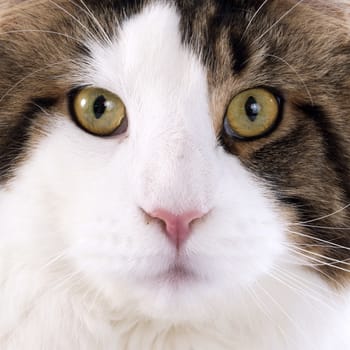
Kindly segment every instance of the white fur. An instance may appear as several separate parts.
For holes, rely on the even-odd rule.
[[[48,129],[50,135],[41,139],[28,160],[17,172],[15,180],[0,191],[0,350],[73,349],[95,350],[180,349],[299,350],[303,349],[340,350],[350,349],[347,296],[335,292],[318,277],[298,266],[286,248],[288,223],[263,183],[247,171],[234,156],[227,154],[217,143],[210,113],[206,72],[197,57],[181,44],[179,30],[179,16],[171,6],[157,4],[148,7],[122,25],[116,42],[111,46],[90,44],[95,58],[81,70],[81,82],[109,89],[121,97],[128,111],[129,125],[127,134],[105,139],[92,136],[79,129],[67,117],[57,115]],[[175,249],[155,222],[146,223],[140,207],[148,211],[161,207],[176,213],[198,208],[209,215],[194,225],[193,232],[180,255],[181,261],[194,272],[195,278],[175,283],[161,276],[177,258]],[[277,268],[293,275],[294,281],[284,278],[275,279]]]

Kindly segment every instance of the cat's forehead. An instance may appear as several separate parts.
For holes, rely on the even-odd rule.
[[[180,29],[180,17],[175,7],[170,5],[153,3],[146,7],[140,12],[118,24],[117,35],[107,42],[91,40],[86,43],[91,57],[91,67],[87,68],[96,72],[94,79],[99,79],[99,74],[109,81],[101,81],[100,84],[109,84],[112,89],[114,84],[118,85],[118,80],[123,79],[119,85],[125,84],[126,80],[133,81],[138,85],[142,79],[143,84],[151,83],[152,89],[163,88],[175,88],[194,66],[201,65],[196,54],[182,43]],[[147,94],[147,90],[142,93]]]
[[[143,121],[148,127],[152,124],[155,129],[157,118],[168,128],[176,128],[172,121],[178,126],[182,124],[181,116],[195,114],[193,110],[195,105],[202,105],[202,120],[206,113],[207,99],[207,73],[198,54],[190,47],[183,43],[180,26],[180,16],[175,6],[165,3],[151,3],[139,12],[118,25],[117,35],[107,43],[92,41],[87,43],[90,53],[90,64],[86,66],[81,78],[83,85],[89,85],[102,86],[120,96],[127,106],[131,121],[135,121],[142,129],[140,122]]]
[[[313,50],[312,45],[321,31],[327,33],[318,23],[322,14],[318,13],[318,20],[313,20],[314,10],[321,2],[315,1],[300,2],[296,1],[208,1],[204,2],[184,1],[160,1],[145,0],[141,1],[112,2],[108,1],[86,3],[96,15],[95,20],[99,21],[103,28],[102,41],[104,35],[112,39],[105,43],[94,40],[87,45],[94,59],[94,63],[106,77],[116,74],[115,79],[123,71],[128,72],[128,81],[147,81],[164,80],[161,89],[177,89],[176,80],[186,75],[190,81],[189,68],[197,64],[205,67],[211,100],[212,114],[218,131],[228,101],[238,92],[256,86],[272,86],[278,89],[300,92],[301,80],[295,72],[305,73],[308,68],[305,60],[300,60],[300,64],[293,59],[305,56],[305,44],[310,51],[308,57],[313,56],[314,62],[330,51],[326,44],[322,50]],[[310,98],[310,92],[304,89],[299,98],[305,100]],[[158,84],[153,84],[151,88],[155,92]],[[305,25],[306,19],[310,20],[306,29]],[[105,86],[106,82],[102,79],[101,84]],[[307,16],[302,16],[306,9]],[[107,83],[107,87],[114,86]],[[120,88],[125,87],[122,83]]]

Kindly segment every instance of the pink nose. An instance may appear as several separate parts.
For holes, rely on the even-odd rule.
[[[161,220],[165,225],[165,232],[169,239],[176,245],[177,249],[181,246],[184,241],[188,238],[191,232],[190,224],[197,219],[203,218],[204,214],[200,212],[195,210],[186,212],[182,214],[178,215],[172,213],[166,210],[162,209],[158,209],[148,214],[152,217]]]

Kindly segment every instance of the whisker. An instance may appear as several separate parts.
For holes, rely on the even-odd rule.
[[[330,248],[328,249],[335,248],[330,245],[321,244],[311,243],[299,243],[298,241],[297,245],[300,247],[315,248]]]
[[[32,103],[32,105],[36,107],[47,116],[48,116],[50,115],[48,111],[44,108],[36,103]]]
[[[285,273],[281,271],[275,270],[275,279],[278,278],[280,283],[284,284],[286,287],[290,289],[298,295],[307,298],[316,302],[321,305],[322,305],[332,312],[336,312],[335,308],[329,304],[329,299],[325,300],[322,300],[323,295],[321,293],[314,290],[306,285],[302,282],[295,279]],[[321,315],[324,313],[315,306],[315,311]],[[339,297],[338,295],[335,297]],[[290,284],[293,283],[295,284]]]
[[[323,261],[318,260],[318,263],[315,263],[309,260],[313,259],[315,260],[315,259],[304,254],[290,247],[286,247],[289,251],[295,255],[296,254],[298,254],[298,256],[300,259],[295,265],[302,267],[315,268],[313,267],[317,266],[321,267],[326,265],[325,264]],[[282,260],[285,262],[289,264],[291,264],[291,262],[287,260]]]
[[[350,204],[348,204],[343,207],[337,210],[330,214],[317,218],[301,222],[294,223],[293,225],[297,225],[306,224],[313,222],[322,220],[333,216],[349,208]]]
[[[313,263],[312,269],[316,271],[320,274],[324,276],[328,281],[332,281],[336,287],[337,286],[340,290],[341,289],[343,288],[343,285],[332,276],[331,276],[324,271],[323,271],[314,264]]]
[[[79,6],[76,2],[72,0],[67,0],[75,6],[82,10],[85,14],[87,14],[90,19],[95,23],[99,30],[102,36],[107,44],[112,44],[112,42],[109,36],[106,31],[96,17],[83,0],[79,0],[83,7]]]
[[[275,323],[271,314],[267,307],[264,304],[258,296],[253,287],[252,286],[248,286],[247,285],[246,290],[258,308],[267,319],[273,324]],[[282,330],[279,325],[276,325],[280,328],[281,332]]]
[[[241,37],[240,42],[243,40],[251,25],[254,20],[263,8],[265,5],[269,0],[265,0],[257,10],[254,14],[250,20],[243,33]]]
[[[306,335],[303,330],[298,324],[285,310],[277,301],[264,287],[259,284],[257,284],[257,287],[261,289],[261,290],[272,302],[282,313],[301,334],[305,336],[305,339],[308,339]],[[272,278],[283,284],[285,283],[283,282],[282,282],[272,274],[269,274]]]
[[[26,317],[26,315],[30,314],[40,302],[40,298],[44,298],[48,293],[63,286],[73,278],[78,275],[81,271],[75,271],[65,276],[61,279],[59,280],[57,284],[41,290],[41,291],[32,298],[28,305],[24,308],[22,314],[21,312],[22,317]],[[18,324],[16,324],[15,327],[9,330],[4,334],[1,334],[0,337],[3,341],[4,338],[7,341],[13,337],[18,327]],[[75,282],[75,283],[80,282],[78,278]],[[74,285],[69,286],[72,288]]]
[[[253,44],[257,43],[259,41],[267,34],[279,23],[292,12],[295,8],[301,4],[304,0],[300,0],[294,5],[283,15],[262,34],[257,38],[254,40]]]
[[[319,264],[316,266],[325,266],[329,267],[349,273],[350,271],[349,269],[346,269],[331,263],[325,262],[316,258],[307,255],[293,248],[289,247],[286,248],[288,249],[294,253],[299,255],[303,257],[307,260],[309,260],[317,262]],[[310,265],[311,267],[314,265]]]
[[[323,229],[334,230],[345,231],[349,231],[350,229],[350,227],[340,227],[322,226],[312,225],[306,224],[296,223],[291,225],[295,225],[310,228],[316,228]]]
[[[303,237],[308,238],[312,240],[324,243],[333,247],[336,248],[347,250],[349,250],[350,252],[350,247],[347,247],[333,242],[328,240],[326,240],[316,237],[303,233],[287,229],[287,232]]]
[[[314,102],[310,91],[305,82],[295,68],[288,62],[285,59],[275,55],[271,54],[265,54],[266,57],[271,57],[276,59],[279,60],[285,64],[295,73],[299,80],[302,84],[310,100],[312,106],[313,104],[314,106]]]
[[[337,299],[339,296],[339,294],[332,290],[326,288],[316,283],[311,281],[308,279],[303,278],[300,276],[294,273],[279,266],[278,268],[281,272],[285,271],[284,272],[304,282],[321,290],[322,291],[335,296]],[[323,274],[328,278],[326,279],[332,280],[334,283],[339,285],[340,286],[339,282],[337,281],[332,277],[324,273],[322,273],[322,271],[316,268],[314,269]]]
[[[334,291],[314,282],[313,282],[308,279],[302,277],[288,270],[284,269],[283,268],[274,266],[272,269],[284,275],[297,283],[299,283],[308,288],[310,291],[315,292],[319,294],[324,297],[324,293],[329,294],[335,297],[339,297],[338,293],[334,292]]]
[[[286,246],[295,248],[306,253],[311,254],[318,257],[325,259],[326,259],[335,263],[343,264],[344,265],[349,265],[350,267],[350,263],[346,262],[350,260],[350,258],[344,260],[340,260],[329,257],[326,256],[318,253],[301,248],[297,245],[293,244],[290,245],[286,245]]]
[[[285,264],[289,266],[291,266],[289,265],[301,267],[305,267],[309,266],[306,264],[309,263],[304,260],[306,259],[303,259],[294,255],[291,255],[293,256],[289,259],[285,258],[286,257],[281,257],[280,260]],[[310,264],[310,267],[314,266]]]
[[[52,0],[47,0],[51,3],[66,14],[68,16],[74,20],[77,23],[84,29],[86,30],[89,35],[91,40],[94,40],[95,36],[96,37],[87,26],[86,26],[77,18],[66,9],[58,4],[56,2]]]

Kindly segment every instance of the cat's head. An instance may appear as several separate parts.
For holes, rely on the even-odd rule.
[[[332,8],[332,15],[318,12],[319,2],[275,1],[89,1],[26,1],[2,12],[0,47],[0,201],[1,235],[22,251],[32,251],[31,259],[54,267],[54,277],[60,264],[108,299],[118,308],[126,304],[149,316],[184,319],[208,315],[220,305],[230,308],[255,283],[293,266],[303,265],[334,284],[346,282],[350,240],[347,204],[350,197],[349,55],[350,49],[346,23],[341,20],[341,8]]]

